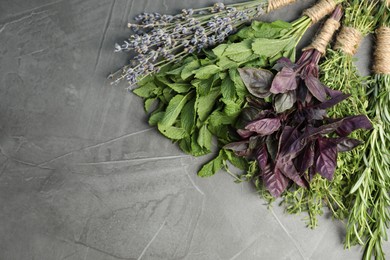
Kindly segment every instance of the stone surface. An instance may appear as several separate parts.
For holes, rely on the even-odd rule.
[[[359,259],[361,252],[359,248],[344,250],[342,244],[344,229],[342,224],[325,217],[321,218],[319,228],[312,230],[305,228],[304,216],[287,216],[277,205],[269,211],[250,184],[235,184],[230,176],[222,172],[208,180],[196,177],[197,168],[208,158],[192,158],[182,153],[178,148],[147,125],[141,100],[125,90],[125,85],[112,87],[106,76],[126,63],[126,55],[113,53],[114,43],[124,40],[128,33],[126,26],[128,20],[143,11],[171,13],[187,7],[204,7],[212,1],[168,0],[71,0],[67,1],[31,0],[1,0],[0,6],[0,259],[89,259],[93,260],[144,259]],[[269,20],[280,18],[290,21],[298,17],[302,10],[315,1],[301,1],[289,9],[285,8],[263,18]],[[359,68],[367,74],[367,60],[370,53],[370,42],[366,40],[360,53]],[[303,46],[309,42],[314,32],[312,28],[299,46]]]

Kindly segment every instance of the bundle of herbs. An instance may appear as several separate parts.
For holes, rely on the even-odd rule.
[[[307,48],[302,54],[296,65],[286,58],[281,58],[273,68],[278,71],[274,78],[272,71],[262,69],[244,68],[238,70],[246,86],[254,96],[243,112],[242,128],[237,131],[242,140],[228,144],[224,148],[234,151],[237,156],[242,156],[257,162],[259,171],[251,177],[255,179],[260,179],[272,196],[279,197],[286,189],[291,181],[302,187],[309,187],[311,181],[317,173],[331,181],[335,171],[338,152],[349,151],[361,143],[357,139],[348,138],[349,134],[358,129],[371,129],[371,124],[366,116],[352,116],[341,118],[330,118],[325,111],[347,98],[348,96],[339,91],[332,90],[320,82],[319,78],[318,63],[322,53],[318,49]],[[341,17],[341,10],[339,6],[330,19],[331,23],[324,24],[332,26],[330,30],[325,26],[328,41],[339,26],[338,21]],[[320,44],[322,49],[326,49],[326,44]],[[323,42],[322,33],[319,38]],[[317,40],[312,45],[317,46]],[[337,134],[334,138],[331,134]]]
[[[321,78],[322,82],[334,90],[342,91],[351,95],[348,99],[338,104],[328,111],[330,115],[336,117],[341,117],[356,113],[359,114],[368,115],[367,111],[368,105],[367,91],[368,85],[368,78],[360,76],[354,64],[354,55],[358,48],[363,37],[373,31],[376,23],[374,13],[376,10],[376,1],[363,0],[363,1],[354,0],[346,3],[345,15],[342,28],[336,39],[336,43],[333,50],[328,49],[324,62],[320,64]],[[334,217],[344,220],[347,217],[353,208],[355,201],[354,197],[349,194],[354,183],[356,183],[356,176],[360,176],[362,157],[365,151],[365,146],[362,145],[351,151],[339,155],[337,162],[337,168],[332,182],[320,177],[315,178],[312,182],[310,189],[305,189],[299,188],[285,194],[283,200],[289,213],[298,213],[304,211],[309,212],[309,219],[308,224],[312,229],[318,224],[317,216],[323,214],[323,207],[328,207],[332,212]],[[367,131],[355,131],[350,137],[366,142],[369,134]],[[346,245],[348,248],[351,243],[351,236],[354,232],[349,226],[347,234]],[[364,222],[363,215],[358,216],[362,216],[359,221]]]
[[[237,34],[233,35],[227,43],[219,45],[210,51],[203,51],[196,56],[195,55],[188,57],[182,61],[164,66],[161,71],[145,78],[138,83],[139,87],[134,89],[134,93],[145,99],[145,111],[150,114],[149,121],[150,125],[156,125],[162,134],[176,142],[183,151],[194,156],[200,156],[211,152],[213,135],[218,139],[218,143],[222,146],[236,139],[235,133],[231,131],[246,101],[245,97],[248,93],[240,77],[237,69],[241,67],[270,67],[282,56],[295,60],[295,47],[310,25],[333,10],[333,0],[331,4],[327,4],[325,9],[316,5],[306,11],[310,15],[305,15],[294,22],[290,23],[279,21],[268,23],[254,21],[251,25],[240,30]],[[208,176],[213,174],[222,167],[227,160],[231,161],[234,165],[240,168],[246,168],[245,160],[234,157],[232,152],[225,150],[221,150],[218,163],[205,165],[200,172],[200,176]]]
[[[390,221],[390,199],[389,195],[390,187],[390,153],[389,149],[390,145],[390,73],[390,67],[388,63],[390,59],[390,11],[389,9],[390,1],[386,0],[378,13],[381,20],[380,25],[376,32],[376,46],[373,70],[374,74],[369,95],[368,114],[373,121],[374,129],[367,138],[362,159],[360,163],[360,172],[355,178],[355,184],[351,191],[352,197],[354,202],[351,206],[351,214],[349,215],[347,235],[347,246],[358,243],[365,245],[364,259],[371,259],[373,255],[377,259],[385,259],[385,255],[382,248],[383,241],[387,239],[387,231]]]
[[[220,3],[215,3],[213,6],[199,9],[183,9],[180,14],[175,15],[171,15],[156,13],[142,13],[135,17],[136,23],[128,23],[128,27],[134,32],[123,44],[116,44],[115,48],[117,52],[130,52],[135,58],[131,60],[130,64],[110,75],[117,83],[123,79],[127,80],[132,87],[144,77],[150,74],[157,72],[163,67],[168,64],[174,63],[188,56],[194,52],[198,52],[205,48],[209,48],[224,41],[230,35],[247,22],[266,13],[296,1],[294,0],[251,0],[249,1],[227,5]]]

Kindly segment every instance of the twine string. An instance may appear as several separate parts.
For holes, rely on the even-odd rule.
[[[268,3],[268,8],[267,12],[270,12],[274,10],[287,5],[296,1],[297,0],[269,0]]]
[[[330,42],[332,38],[334,33],[338,30],[340,26],[340,22],[332,18],[329,18],[324,24],[320,32],[315,38],[311,44],[302,50],[304,50],[315,49],[321,53],[323,56],[326,52],[327,46]]]
[[[337,4],[334,0],[320,0],[319,2],[310,8],[306,9],[302,14],[308,16],[311,20],[313,25],[319,21],[324,17],[332,12],[335,8]]]
[[[347,54],[352,55],[356,54],[358,48],[363,37],[361,32],[355,28],[351,27],[346,27],[344,26],[337,37],[336,42],[334,48],[335,50],[339,50]]]
[[[373,69],[376,74],[383,74],[390,75],[390,62],[389,64],[390,58],[390,28],[388,27],[380,27],[376,32],[376,49],[374,55],[374,65]]]

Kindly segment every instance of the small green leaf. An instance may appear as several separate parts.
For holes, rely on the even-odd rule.
[[[205,124],[200,128],[199,133],[197,140],[197,143],[202,147],[208,150],[210,150],[211,149],[212,135],[208,128],[207,124]]]
[[[248,94],[248,92],[239,74],[237,69],[231,69],[230,68],[229,73],[231,79],[234,83],[238,97],[243,98]]]
[[[181,127],[186,130],[187,133],[190,134],[193,132],[195,125],[195,115],[196,117],[195,110],[195,99],[193,99],[189,101],[183,108],[180,115],[181,123]]]
[[[153,112],[151,116],[150,116],[148,121],[149,125],[154,126],[156,126],[159,121],[161,121],[161,120],[164,116],[165,112],[163,111],[159,111],[155,113],[154,114]]]
[[[257,54],[263,56],[270,57],[270,58],[282,52],[290,43],[293,39],[292,38],[282,39],[271,39],[261,38],[257,38],[253,41],[252,46],[252,48],[255,54]]]
[[[187,102],[192,96],[192,91],[185,96],[181,95],[177,95],[172,98],[169,103],[166,109],[164,116],[160,122],[161,124],[166,126],[170,126],[174,124],[176,120],[184,106]]]
[[[204,165],[198,173],[198,176],[203,177],[208,177],[212,176],[218,171],[222,168],[223,164],[224,156],[224,150],[221,149],[218,156],[210,161]]]
[[[149,114],[150,110],[158,99],[159,98],[147,98],[149,99],[145,99],[144,106],[144,108],[147,114],[148,112]]]
[[[218,127],[222,125],[228,125],[232,124],[235,118],[233,117],[228,116],[224,113],[220,111],[215,111],[209,116],[208,121],[212,127]]]
[[[210,92],[205,96],[198,96],[197,99],[197,112],[200,120],[203,121],[205,120],[211,111],[218,97],[221,93],[219,88],[214,88],[210,90]]]
[[[223,110],[226,115],[233,118],[237,117],[241,111],[241,104],[239,103],[237,103],[229,99],[226,99],[222,98],[221,100],[225,105],[224,110]]]
[[[253,53],[251,45],[252,43],[252,39],[248,39],[238,43],[233,43],[229,45],[226,49],[224,53],[224,56],[226,56],[230,59],[237,62],[243,62],[247,60]]]
[[[213,52],[217,57],[218,58],[222,57],[225,51],[228,46],[228,44],[221,44],[219,45],[213,49],[212,50]]]
[[[236,96],[236,92],[235,88],[234,83],[230,78],[231,77],[225,77],[222,82],[221,89],[221,91],[223,98],[233,100],[235,100]]]
[[[181,78],[184,80],[188,79],[191,76],[195,74],[192,72],[200,67],[200,63],[199,60],[193,60],[184,66],[182,71],[181,74]]]
[[[215,74],[219,72],[220,72],[221,69],[216,65],[205,65],[207,66],[203,66],[198,69],[193,71],[192,73],[195,74],[195,78],[202,79],[207,79],[214,75]]]
[[[226,155],[228,160],[229,160],[232,165],[241,170],[246,170],[248,166],[247,160],[242,157],[239,157],[235,155],[233,151],[227,150],[225,150]]]
[[[152,82],[148,82],[143,85],[133,90],[133,93],[140,97],[146,98],[150,98],[153,94],[153,90],[157,89],[157,86]]]
[[[179,140],[184,138],[188,136],[187,132],[184,129],[172,126],[167,126],[160,123],[157,124],[158,128],[158,129],[162,134],[170,139],[175,140]]]

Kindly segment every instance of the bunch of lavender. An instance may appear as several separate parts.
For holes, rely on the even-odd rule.
[[[130,64],[125,66],[120,70],[110,75],[110,78],[114,79],[114,83],[117,83],[123,79],[127,80],[131,86],[135,85],[141,79],[152,73],[158,72],[165,65],[180,60],[194,52],[200,52],[203,48],[207,48],[222,42],[239,27],[248,21],[265,13],[272,10],[295,1],[295,0],[252,0],[250,1],[228,5],[221,3],[217,3],[210,7],[198,9],[183,9],[181,13],[177,15],[170,15],[155,13],[143,13],[135,17],[137,24],[129,23],[128,27],[133,30],[134,34],[129,37],[129,39],[122,44],[115,44],[115,52],[130,52],[134,57]]]

